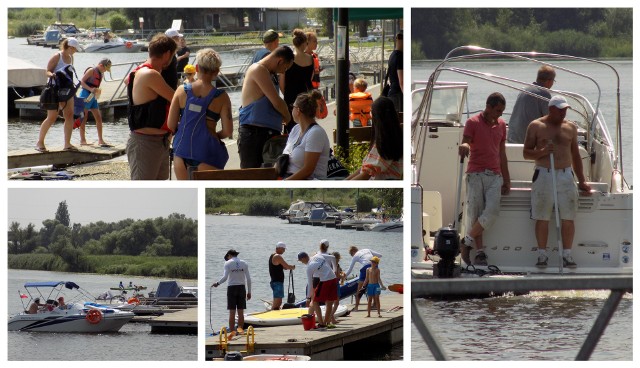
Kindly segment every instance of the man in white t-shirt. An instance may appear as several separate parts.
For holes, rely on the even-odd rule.
[[[225,282],[228,277],[229,281],[227,292],[227,308],[229,311],[229,330],[234,331],[241,332],[244,324],[244,311],[246,308],[246,301],[251,299],[251,281],[248,264],[237,257],[239,253],[231,248],[226,254],[224,258],[225,260],[223,277],[211,286],[216,287]],[[235,328],[235,317],[237,311],[238,321],[238,329]]]
[[[319,328],[335,328],[335,325],[329,324],[333,315],[332,307],[333,303],[337,298],[338,279],[332,269],[329,261],[321,254],[317,254],[310,258],[306,252],[300,252],[298,255],[298,260],[307,266],[307,275],[308,281],[307,296],[306,300],[311,310],[316,314]],[[320,307],[320,303],[325,303],[325,317],[323,319]],[[313,287],[313,277],[319,278],[319,282],[315,290]]]

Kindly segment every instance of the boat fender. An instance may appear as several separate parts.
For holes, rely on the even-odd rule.
[[[127,303],[129,304],[133,304],[138,305],[140,304],[140,300],[136,297],[131,297],[133,298],[128,299]]]
[[[102,318],[103,318],[102,313],[100,310],[96,309],[92,309],[87,312],[85,317],[90,324],[96,324],[100,322],[101,322]]]
[[[125,45],[127,49],[128,48],[132,48],[133,44],[131,43],[133,42],[127,41]]]

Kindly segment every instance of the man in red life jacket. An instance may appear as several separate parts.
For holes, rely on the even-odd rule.
[[[366,92],[368,84],[364,79],[359,78],[354,81],[354,92],[349,94],[350,119],[352,122],[354,127],[363,127],[371,125],[371,107],[373,100],[370,92]]]
[[[177,45],[175,41],[163,34],[155,35],[149,44],[149,57],[146,62],[130,73],[126,80],[129,104],[128,115],[128,121],[131,132],[127,145],[127,152],[131,176],[131,180],[166,180],[169,176],[169,157],[170,145],[169,138],[171,133],[166,124],[167,102],[172,100],[174,91],[162,77],[161,71],[169,66],[173,60]]]

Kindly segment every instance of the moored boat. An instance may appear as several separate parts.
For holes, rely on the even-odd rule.
[[[140,52],[144,46],[144,45],[135,41],[128,40],[118,37],[107,41],[101,40],[89,43],[83,44],[84,52],[91,53],[131,53]]]
[[[8,323],[8,331],[59,332],[97,333],[108,332],[117,332],[135,316],[132,312],[81,302],[82,298],[91,299],[90,295],[73,282],[56,281],[52,282],[40,282],[26,283],[24,287],[29,295],[20,294],[21,299],[30,299],[26,304],[36,303],[40,306],[30,314],[31,307],[10,317]],[[68,299],[65,305],[58,303],[59,297],[71,292],[75,292],[75,296]],[[46,297],[40,290],[50,290]],[[46,300],[45,304],[40,304],[39,300]],[[34,290],[36,295],[31,295]]]
[[[574,269],[562,268],[559,261],[555,226],[549,226],[549,264],[547,268],[536,268],[537,247],[534,231],[534,221],[530,219],[531,186],[534,163],[523,158],[523,144],[507,143],[506,150],[511,180],[511,192],[501,197],[499,216],[493,226],[484,232],[483,239],[490,264],[502,272],[515,273],[557,274],[561,270],[566,273],[587,274],[632,274],[632,212],[633,192],[625,180],[622,164],[619,77],[614,67],[602,61],[563,55],[533,52],[503,52],[472,46],[465,46],[452,50],[436,68],[424,84],[412,92],[413,109],[412,120],[412,220],[411,241],[413,257],[412,269],[432,269],[434,262],[424,261],[422,229],[431,235],[430,246],[437,230],[448,223],[457,223],[462,211],[456,213],[455,208],[462,209],[463,201],[456,203],[460,167],[457,147],[462,138],[464,123],[474,111],[468,106],[475,102],[477,111],[478,101],[467,101],[468,89],[489,83],[492,91],[508,92],[520,92],[533,85],[508,75],[499,75],[476,69],[483,66],[478,60],[527,64],[534,70],[543,65],[549,65],[562,75],[563,86],[573,86],[579,78],[595,90],[595,99],[586,98],[584,91],[548,90],[551,94],[564,96],[571,106],[566,118],[578,125],[578,144],[585,175],[592,190],[591,196],[580,196],[575,224],[575,234],[572,255],[578,266]],[[616,94],[615,115],[615,135],[610,134],[601,109],[602,86],[597,79],[605,76],[619,89],[608,93]],[[567,61],[589,64],[602,69],[598,74],[590,75],[565,67]],[[458,234],[465,234],[465,227],[461,226]],[[465,197],[463,184],[461,198]]]

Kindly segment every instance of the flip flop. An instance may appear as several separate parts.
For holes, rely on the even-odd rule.
[[[115,147],[111,144],[105,143],[104,144],[100,144],[100,147],[109,148]]]
[[[37,147],[36,145],[35,150],[39,152],[44,153],[48,152],[48,149],[45,147]]]
[[[63,151],[78,152],[80,150],[76,147],[74,146],[70,146],[65,148],[64,147]]]

